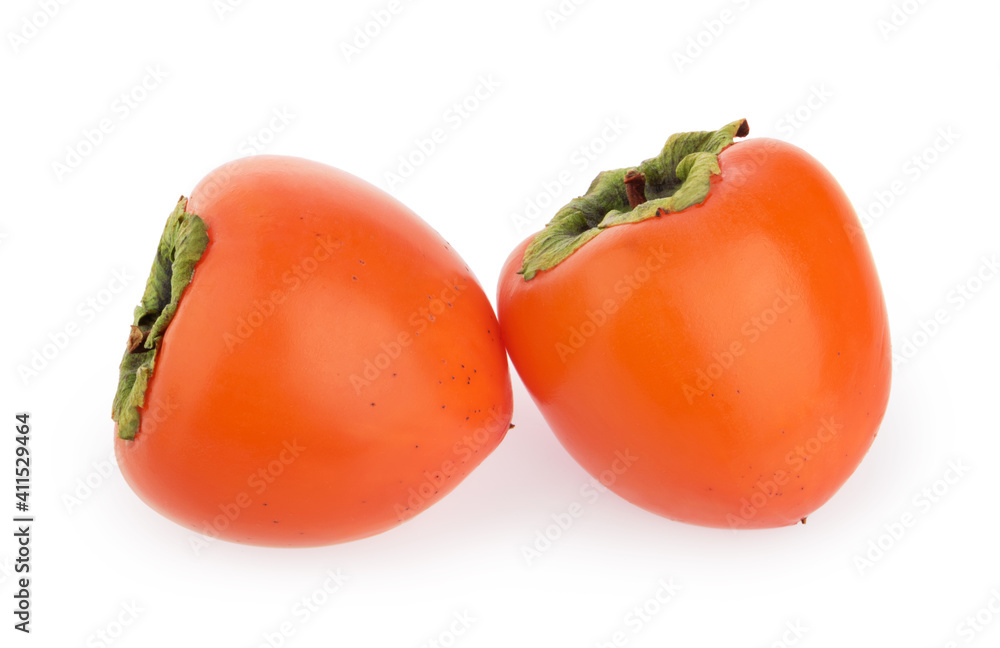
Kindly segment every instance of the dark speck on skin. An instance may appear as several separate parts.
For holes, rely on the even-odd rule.
[[[375,405],[374,401],[373,403],[372,401],[370,404],[371,407],[374,407]]]
[[[352,276],[352,280],[356,281],[358,280],[357,276]]]
[[[359,262],[361,265],[365,265],[365,262],[363,260],[359,260]]]

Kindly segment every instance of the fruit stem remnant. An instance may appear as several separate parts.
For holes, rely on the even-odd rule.
[[[645,195],[645,186],[646,178],[644,174],[635,169],[631,169],[625,174],[624,181],[630,209],[633,209],[639,205],[648,201]]]
[[[137,326],[133,325],[132,324],[126,348],[126,353],[131,353],[142,352],[142,347],[144,344],[147,337],[147,333]]]

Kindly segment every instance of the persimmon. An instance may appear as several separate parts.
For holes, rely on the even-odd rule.
[[[890,338],[884,299],[871,253],[852,205],[831,174],[801,148],[765,137],[734,141],[749,134],[745,119],[718,130],[671,136],[660,155],[634,168],[600,173],[586,194],[561,209],[545,229],[516,247],[502,271],[498,291],[498,312],[504,343],[521,378],[561,443],[586,470],[628,501],[667,518],[712,527],[761,528],[796,524],[829,500],[855,470],[875,438],[887,405],[891,372]]]
[[[255,156],[224,165],[205,178],[169,217],[129,338],[113,410],[116,455],[126,481],[148,505],[171,520],[206,535],[243,543],[274,546],[313,546],[353,540],[384,531],[426,509],[460,483],[505,437],[513,410],[506,356],[491,305],[465,262],[433,229],[395,199],[352,175],[316,162],[282,156]]]

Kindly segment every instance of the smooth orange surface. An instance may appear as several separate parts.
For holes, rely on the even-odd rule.
[[[187,207],[207,222],[210,242],[162,342],[135,441],[115,440],[118,460],[126,480],[145,502],[167,517],[198,532],[242,543],[279,546],[313,546],[351,540],[381,532],[420,512],[449,492],[497,446],[507,431],[513,408],[506,358],[491,305],[465,263],[436,232],[393,198],[355,177],[322,164],[296,158],[259,156],[236,161],[213,172],[194,190]]]
[[[627,500],[668,518],[713,527],[760,528],[795,524],[826,502],[853,473],[873,441],[887,405],[891,370],[890,340],[885,305],[872,257],[854,210],[833,177],[814,159],[794,146],[770,139],[750,139],[731,146],[720,155],[721,176],[714,176],[707,201],[682,212],[605,230],[559,265],[527,282],[517,273],[527,241],[511,254],[500,277],[498,311],[504,341],[521,378],[561,442],[583,467]]]

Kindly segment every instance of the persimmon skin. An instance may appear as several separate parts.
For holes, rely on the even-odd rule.
[[[606,229],[555,267],[527,281],[518,273],[529,238],[512,252],[500,276],[498,312],[504,342],[522,380],[561,443],[584,468],[628,501],[667,518],[709,527],[766,528],[796,524],[831,498],[858,466],[875,437],[887,406],[891,373],[891,353],[886,308],[873,260],[853,207],[831,174],[801,148],[759,137],[723,149],[706,201],[682,211]]]
[[[435,231],[395,199],[354,176],[316,162],[281,156],[254,156],[218,168],[195,188],[186,208],[206,221],[210,241],[163,339],[134,441],[115,439],[116,456],[126,481],[145,502],[163,515],[195,531],[234,542],[283,547],[328,545],[373,535],[393,527],[436,502],[468,475],[504,438],[513,410],[507,361],[491,305],[466,264]]]

